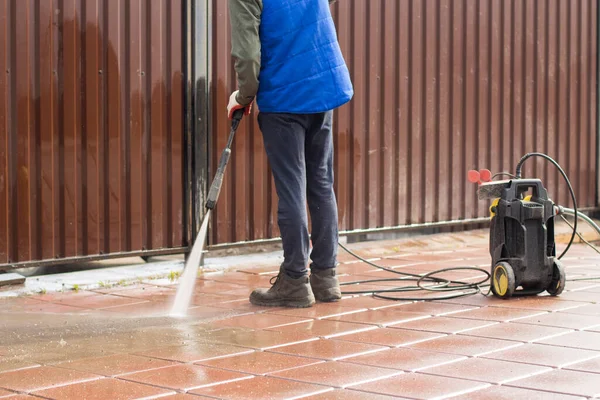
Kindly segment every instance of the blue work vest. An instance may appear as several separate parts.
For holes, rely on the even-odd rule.
[[[261,67],[257,97],[257,104],[260,112],[303,114],[319,113],[332,110],[350,101],[353,95],[353,88],[348,69],[339,46],[328,0],[263,0],[260,29],[261,51]]]

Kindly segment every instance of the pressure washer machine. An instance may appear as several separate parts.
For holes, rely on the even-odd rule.
[[[504,172],[499,175],[508,175],[513,179],[494,181],[489,170],[469,171],[469,181],[479,183],[478,199],[491,199],[490,213],[491,217],[489,247],[491,258],[491,291],[495,296],[506,299],[516,295],[536,295],[546,291],[553,296],[561,295],[565,287],[566,277],[565,269],[559,260],[568,250],[576,233],[576,224],[569,244],[563,253],[557,258],[554,227],[554,220],[557,215],[564,213],[565,208],[554,205],[540,179],[521,179],[522,164],[531,157],[541,157],[552,163],[560,172],[568,186],[574,206],[575,225],[578,216],[575,196],[570,182],[561,167],[550,157],[542,153],[527,153],[517,164],[515,176]]]
[[[509,298],[515,295],[536,295],[545,291],[554,296],[558,295],[564,290],[566,277],[564,268],[556,256],[554,228],[555,207],[540,179],[512,179],[503,181],[485,182],[480,185],[478,191],[478,199],[494,199],[490,208],[491,215],[489,249],[492,260],[491,277],[491,289],[494,295],[501,298]]]

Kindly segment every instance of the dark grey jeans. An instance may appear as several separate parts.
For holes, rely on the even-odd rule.
[[[306,208],[307,201],[311,217],[311,236],[313,248],[310,254],[311,269],[325,269],[335,267],[337,262],[338,224],[338,215],[336,199],[333,186],[334,179],[333,166],[332,112],[315,114],[296,114],[260,113],[258,119],[268,159],[272,169],[278,198],[278,224],[281,232],[284,254],[283,266],[287,274],[294,278],[307,274],[309,247],[308,218]]]

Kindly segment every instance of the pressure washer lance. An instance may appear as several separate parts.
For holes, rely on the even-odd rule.
[[[244,109],[239,109],[233,113],[231,130],[226,147],[223,151],[221,156],[215,177],[211,185],[205,207],[208,210],[213,210],[218,199],[220,193],[224,175],[231,153],[231,148],[236,131],[244,114]]]
[[[236,110],[233,115],[231,129],[228,141],[226,146],[222,153],[214,180],[211,185],[205,207],[207,211],[203,219],[200,229],[185,265],[183,273],[180,280],[178,289],[170,315],[173,316],[185,316],[192,297],[196,279],[208,230],[208,224],[212,212],[217,202],[221,189],[225,172],[231,153],[231,148],[236,131],[244,114],[244,109]]]

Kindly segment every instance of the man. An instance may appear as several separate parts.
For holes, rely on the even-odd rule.
[[[311,307],[316,301],[338,301],[341,297],[339,282],[336,276],[338,229],[337,205],[333,187],[333,165],[332,110],[350,101],[354,93],[348,70],[340,49],[329,5],[333,0],[229,0],[233,56],[238,80],[238,89],[230,97],[228,111],[230,120],[235,110],[243,109],[249,114],[255,98],[260,112],[258,118],[268,159],[272,169],[278,198],[278,222],[283,243],[284,259],[278,276],[270,289],[257,289],[250,296],[251,303],[262,306]],[[307,200],[312,221],[311,274],[308,278],[309,239],[306,207]]]

